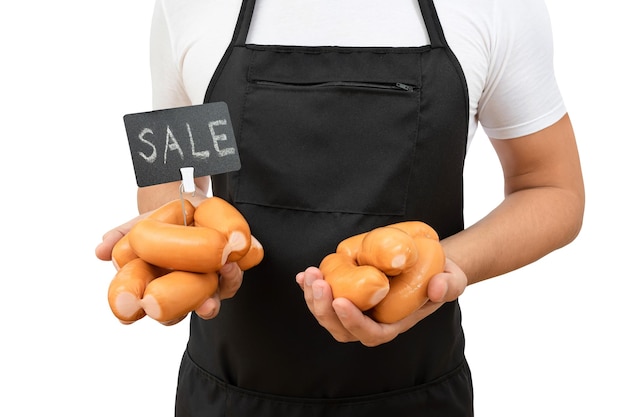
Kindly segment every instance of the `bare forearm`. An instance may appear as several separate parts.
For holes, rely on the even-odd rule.
[[[448,257],[453,260],[464,270],[470,284],[510,272],[535,261],[547,254],[570,243],[577,235],[581,227],[584,201],[583,196],[578,193],[551,187],[540,187],[520,191],[510,194],[500,205],[484,218],[465,230],[444,240],[443,243]]]

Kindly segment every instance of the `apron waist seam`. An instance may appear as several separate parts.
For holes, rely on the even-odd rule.
[[[240,387],[229,383],[210,373],[195,362],[188,351],[185,351],[184,355],[196,371],[215,384],[229,397],[236,393],[242,396],[251,397],[267,400],[277,403],[308,405],[312,406],[321,404],[332,405],[340,405],[345,404],[346,406],[363,405],[384,399],[394,397],[399,397],[430,389],[430,388],[444,384],[468,367],[467,363],[465,359],[460,363],[444,374],[430,381],[420,384],[404,388],[397,389],[377,394],[368,394],[360,396],[330,397],[309,397],[283,396],[279,394],[266,393]]]

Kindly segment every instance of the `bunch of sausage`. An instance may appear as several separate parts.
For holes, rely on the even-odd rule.
[[[323,259],[319,267],[332,289],[334,298],[341,297],[347,298],[376,321],[382,323],[393,323],[405,318],[428,301],[427,287],[431,278],[444,270],[445,254],[436,231],[426,223],[418,221],[407,221],[373,229],[368,232],[350,237],[339,243],[335,252],[328,255]]]
[[[170,201],[136,223],[128,233],[113,248],[112,259],[117,271],[109,286],[108,301],[113,314],[124,324],[130,324],[146,316],[166,325],[174,324],[185,318],[188,313],[195,310],[217,290],[219,280],[218,272],[227,262],[236,262],[243,271],[249,269],[260,263],[264,255],[263,247],[251,233],[247,221],[237,209],[221,198],[210,197],[195,207],[186,199]]]

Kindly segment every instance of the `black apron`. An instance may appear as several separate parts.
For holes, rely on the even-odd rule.
[[[206,91],[205,102],[227,102],[241,158],[241,171],[213,176],[213,193],[233,203],[249,221],[253,233],[266,248],[263,263],[245,273],[243,285],[234,298],[224,301],[218,318],[206,321],[192,314],[189,341],[181,366],[176,404],[177,416],[408,416],[472,416],[472,382],[464,355],[464,339],[458,302],[451,302],[391,342],[371,349],[359,343],[338,343],[320,326],[307,308],[294,276],[309,266],[315,266],[346,237],[384,225],[406,220],[422,220],[433,226],[442,238],[463,230],[463,188],[462,177],[468,130],[468,99],[466,82],[459,64],[446,43],[432,0],[418,0],[431,43],[422,47],[311,47],[246,44],[255,2],[243,2],[233,38]]]

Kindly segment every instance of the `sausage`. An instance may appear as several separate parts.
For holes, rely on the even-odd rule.
[[[167,325],[178,322],[190,312],[198,308],[206,300],[214,294],[218,286],[218,276],[216,272],[198,273],[183,271],[173,271],[152,281],[147,286],[139,303],[147,315],[157,321]]]
[[[399,228],[389,227],[380,227],[372,230],[364,236],[361,242],[361,246],[357,254],[357,261],[359,265],[370,265],[376,267],[388,276],[394,276],[399,274],[411,267],[417,262],[418,256],[418,252],[413,238],[408,234]]]
[[[126,234],[113,246],[111,258],[114,266],[117,271],[130,261],[137,258],[137,256],[130,245],[128,234]]]
[[[150,218],[145,218],[136,223],[128,234],[131,247],[136,254],[147,262],[168,269],[202,273],[218,271],[225,263],[229,254],[227,249],[228,241],[225,235],[214,229],[205,227],[187,226],[166,223]]]
[[[212,228],[221,232],[228,238],[228,249],[230,254],[227,260],[229,262],[235,262],[242,258],[249,250],[251,243],[251,233],[249,225],[243,215],[233,206],[226,201],[218,197],[212,196],[202,201],[196,208],[194,216],[194,221],[197,226]]]
[[[150,213],[148,217],[153,219],[172,224],[185,225],[185,224],[190,225],[193,223],[195,208],[189,200],[185,199],[181,200],[177,199],[164,204]],[[185,210],[183,213],[183,205]]]
[[[251,235],[251,244],[249,249],[247,253],[240,259],[236,262],[242,271],[245,271],[259,264],[262,260],[264,256],[264,249],[262,245],[255,237]]]
[[[429,224],[419,221],[404,221],[375,229],[346,238],[337,245],[336,252],[325,257],[319,267],[333,290],[333,297],[342,296],[352,300],[371,297],[371,290],[364,290],[353,284],[356,280],[354,269],[371,266],[387,279],[388,290],[380,301],[366,309],[367,303],[361,303],[358,307],[380,323],[392,323],[400,320],[425,304],[428,300],[427,291],[430,278],[444,269],[445,255],[437,233]],[[354,294],[362,290],[365,294]]]
[[[354,259],[357,259],[357,255],[360,250],[362,242],[364,238],[368,232],[358,234],[347,238],[341,241],[338,245],[336,249],[336,253],[342,253]]]
[[[147,217],[167,223],[184,225],[185,221],[190,225],[193,221],[193,217],[195,208],[191,202],[184,198],[183,202],[180,200],[173,200],[161,206],[150,213]],[[115,267],[118,270],[130,260],[137,258],[137,256],[132,249],[128,237],[126,233],[114,246],[112,252],[112,260]],[[185,210],[183,213],[183,205]]]
[[[166,272],[160,268],[151,265],[139,258],[135,258],[127,263],[119,269],[109,285],[108,294],[108,299],[109,305],[113,313],[119,320],[122,324],[130,324],[144,317],[145,313],[140,304],[140,301],[143,296],[145,289],[149,283]]]
[[[412,237],[425,237],[437,240],[439,240],[439,237],[437,233],[431,226],[424,222],[418,221],[405,221],[392,224],[384,227],[391,227],[399,229],[405,232]],[[336,249],[336,253],[344,253],[352,257],[356,257],[361,247],[362,241],[369,232],[366,232],[348,237],[339,243]]]
[[[217,272],[228,261],[237,262],[242,270],[249,269],[261,262],[264,256],[263,245],[251,235],[248,224],[239,212],[223,200],[211,197],[196,218],[197,209],[187,200],[174,200],[160,207],[134,225],[129,232],[115,245],[112,257],[118,272],[110,284],[109,303],[115,315],[124,323],[131,323],[147,315],[166,326],[180,322],[190,312],[197,309],[217,291],[219,281]],[[234,256],[230,256],[233,250],[239,252]]]
[[[436,230],[426,223],[419,221],[404,221],[387,226],[397,228],[404,231],[412,237],[414,238],[419,237],[425,237],[430,239],[439,240],[439,237]]]
[[[425,304],[428,300],[427,290],[430,279],[435,275],[443,271],[445,260],[445,254],[442,246],[438,240],[425,237],[415,237],[415,241],[419,255],[417,263],[411,268],[401,274],[390,279],[390,285],[389,292],[383,300],[371,309],[369,315],[375,320],[381,323],[391,323],[396,322],[406,317],[411,313]]]
[[[326,255],[318,267],[323,274],[325,279],[331,287],[334,298],[345,297],[355,304],[362,311],[369,310],[383,299],[389,291],[389,280],[385,274],[375,267],[368,265],[359,266],[354,258],[342,253],[333,253]]]

